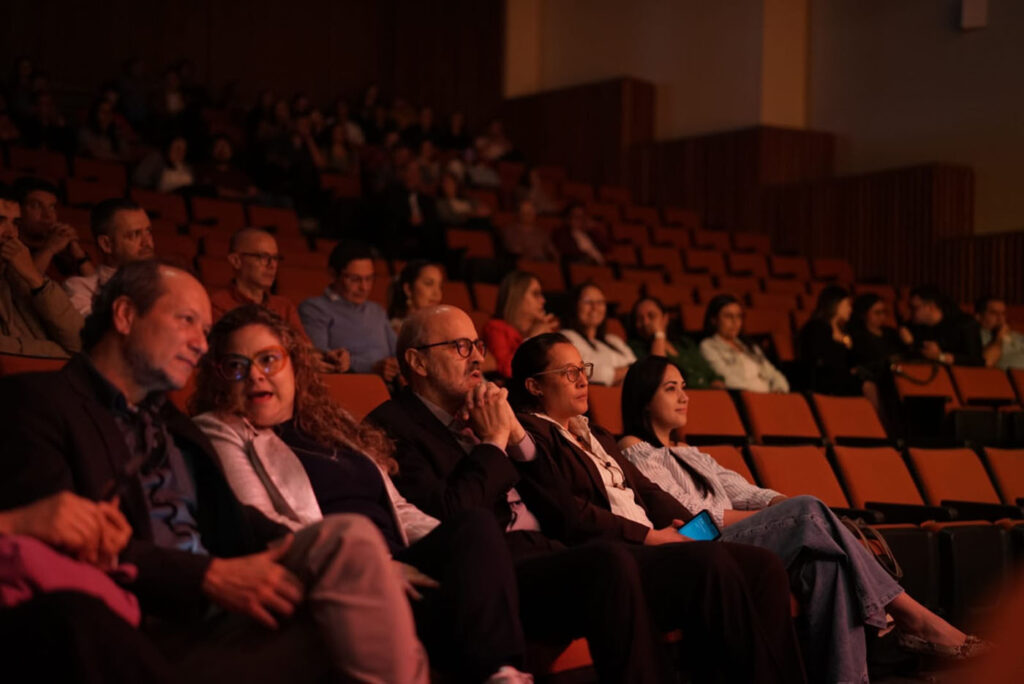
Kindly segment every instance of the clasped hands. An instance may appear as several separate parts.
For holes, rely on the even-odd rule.
[[[467,393],[465,402],[458,416],[469,426],[480,441],[495,444],[504,449],[511,444],[518,444],[526,435],[525,430],[519,422],[508,401],[508,390],[489,382],[483,382]]]

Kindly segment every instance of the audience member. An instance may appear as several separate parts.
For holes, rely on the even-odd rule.
[[[95,272],[88,255],[82,247],[77,230],[73,226],[57,221],[58,189],[47,181],[31,178],[22,178],[17,181],[16,186],[19,196],[21,212],[19,227],[19,238],[29,249],[39,272],[61,280],[71,275],[89,275]]]
[[[869,378],[878,379],[885,375],[893,359],[905,353],[906,349],[896,329],[885,324],[889,312],[887,303],[878,294],[866,293],[855,298],[852,305],[852,316],[848,327],[852,345],[852,361],[859,374]]]
[[[154,243],[150,221],[146,212],[132,200],[120,198],[111,198],[98,203],[91,211],[91,228],[101,259],[101,263],[94,274],[68,278],[64,283],[64,288],[74,308],[84,317],[91,313],[94,295],[114,274],[119,267],[131,262],[150,259],[154,257]]]
[[[362,130],[359,124],[350,118],[348,102],[343,98],[338,98],[335,104],[333,120],[330,122],[335,126],[341,126],[344,133],[344,140],[350,145],[357,148],[362,147],[365,143],[365,138]]]
[[[86,123],[78,131],[78,153],[96,159],[122,161],[127,159],[129,155],[128,143],[116,123],[114,113],[114,104],[109,100],[101,98],[95,101],[89,113]]]
[[[649,609],[660,630],[681,628],[687,636],[682,645],[687,657],[683,661],[694,681],[795,682],[806,681],[790,611],[788,580],[781,560],[768,550],[727,542],[686,542],[678,530],[694,514],[655,485],[623,457],[610,433],[587,422],[589,368],[563,334],[543,334],[526,341],[514,355],[511,393],[520,423],[531,435],[540,459],[549,459],[552,467],[521,472],[555,501],[572,508],[573,540],[601,539],[618,540],[636,560],[644,586],[649,588]]]
[[[11,113],[6,95],[0,90],[0,143],[9,144],[18,140],[21,135],[19,128]]]
[[[120,560],[137,568],[130,588],[139,598],[146,617],[145,631],[163,650],[183,680],[206,681],[255,677],[272,681],[322,681],[330,669],[335,677],[416,682],[428,681],[427,663],[415,635],[410,610],[380,534],[363,516],[332,516],[295,534],[237,501],[216,464],[216,452],[202,433],[166,399],[166,391],[182,388],[206,351],[211,308],[203,286],[185,272],[144,260],[126,265],[101,289],[81,341],[85,350],[58,372],[10,376],[0,380],[0,452],[0,509],[22,506],[66,489],[95,501],[115,499],[133,531]]]
[[[797,356],[809,390],[823,394],[851,396],[859,395],[864,391],[863,382],[854,372],[851,353],[852,341],[846,329],[852,313],[852,305],[848,291],[839,285],[829,285],[822,290],[818,297],[815,309],[810,318],[799,332]]]
[[[438,146],[445,150],[462,151],[468,150],[473,144],[473,140],[466,130],[465,123],[465,115],[461,112],[455,112],[450,115],[447,128],[439,135]]]
[[[524,199],[519,202],[516,221],[505,224],[499,227],[499,233],[504,248],[507,253],[516,257],[539,261],[558,261],[559,254],[547,229],[538,224],[536,210],[532,202],[528,199]]]
[[[435,145],[440,136],[440,134],[434,123],[434,119],[433,110],[429,107],[422,107],[419,111],[416,123],[411,125],[404,130],[402,136],[402,143],[414,149],[418,149],[424,141],[428,141]]]
[[[545,332],[558,330],[559,324],[555,316],[545,311],[545,300],[539,280],[534,274],[522,271],[512,271],[503,278],[499,287],[495,316],[484,325],[481,335],[496,364],[496,370],[503,377],[511,377],[511,360],[516,350],[523,340]]]
[[[473,322],[464,312],[448,305],[418,311],[406,320],[399,336],[399,356],[407,386],[371,413],[368,420],[384,428],[397,445],[394,454],[399,466],[395,482],[400,491],[425,512],[447,521],[469,510],[479,508],[492,512],[506,532],[505,539],[515,561],[523,625],[529,638],[560,644],[572,638],[587,637],[600,682],[664,682],[656,639],[652,635],[636,563],[613,542],[600,540],[568,550],[563,542],[571,536],[570,522],[559,507],[529,486],[519,487],[519,475],[511,463],[522,461],[525,469],[550,467],[546,461],[534,458],[533,443],[516,419],[502,391],[482,379],[485,345],[477,338]]]
[[[603,253],[609,248],[607,238],[601,229],[600,225],[588,217],[584,208],[578,204],[571,204],[565,211],[566,223],[554,231],[552,238],[558,252],[570,261],[603,265],[607,262]]]
[[[430,138],[422,140],[418,147],[419,153],[415,162],[419,167],[422,187],[430,194],[434,194],[439,183],[441,171],[441,166],[437,154],[437,148]]]
[[[27,246],[19,239],[17,223],[21,213],[16,195],[10,189],[0,188],[0,352],[47,357],[65,357],[81,348],[79,333],[83,324],[82,318],[75,310],[59,285],[39,271]]]
[[[443,241],[438,227],[436,209],[433,198],[424,193],[419,163],[411,159],[402,166],[395,166],[401,175],[400,182],[391,185],[386,192],[385,207],[387,226],[387,242],[391,244],[391,251],[401,256],[439,256]]]
[[[507,157],[513,150],[513,145],[505,134],[503,124],[500,119],[494,119],[488,125],[485,133],[477,138],[475,144],[476,150],[481,160],[488,162],[497,162]]]
[[[439,223],[445,226],[458,226],[466,224],[476,219],[485,220],[491,213],[491,209],[487,204],[463,197],[461,191],[461,185],[457,176],[450,171],[446,171],[441,175],[440,188],[440,194],[436,201],[436,210]]]
[[[242,199],[254,197],[258,194],[258,190],[246,173],[234,163],[234,153],[232,141],[225,135],[219,135],[214,138],[211,154],[211,160],[198,168],[196,180],[196,184],[208,189],[220,197],[232,199]]]
[[[523,196],[531,201],[539,214],[554,214],[562,212],[565,208],[565,202],[553,195],[545,184],[541,175],[538,170],[535,168],[530,170],[526,177],[527,183],[522,190]]]
[[[388,306],[387,310],[391,325],[397,335],[405,319],[417,311],[439,305],[442,301],[444,273],[439,265],[423,259],[417,259],[407,263],[397,278],[391,283],[388,295]]]
[[[630,365],[637,360],[635,354],[621,337],[607,332],[607,303],[603,292],[594,283],[585,283],[572,288],[568,324],[561,330],[568,340],[574,345],[585,363],[593,364],[592,382],[603,385],[617,385],[621,383]]]
[[[384,309],[377,303],[369,300],[375,278],[375,271],[372,252],[367,245],[353,241],[343,241],[334,248],[329,257],[328,268],[333,280],[321,296],[305,300],[299,307],[299,314],[306,332],[313,345],[324,352],[345,349],[349,351],[351,371],[358,373],[377,373],[387,382],[394,380],[398,373],[398,364],[395,355],[396,334],[391,327]]]
[[[725,388],[722,378],[703,356],[697,344],[686,335],[674,335],[671,339],[668,337],[669,317],[660,301],[653,297],[644,297],[635,304],[630,315],[629,338],[629,345],[637,359],[643,359],[650,355],[666,357],[680,369],[689,386],[699,390],[710,387]]]
[[[67,124],[65,118],[58,109],[51,93],[34,86],[33,103],[30,117],[21,123],[21,130],[23,142],[30,147],[41,147],[62,152],[66,154],[72,152],[74,140],[74,133]]]
[[[175,135],[168,140],[162,150],[155,150],[140,162],[133,175],[133,180],[136,185],[161,192],[172,192],[190,186],[195,182],[191,167],[187,162],[188,143],[183,135]]]
[[[250,305],[232,311],[215,325],[209,337],[210,352],[201,364],[193,405],[195,421],[215,446],[221,469],[238,499],[280,524],[297,531],[333,514],[365,514],[381,533],[395,562],[422,596],[414,611],[433,666],[455,673],[461,682],[527,681],[515,668],[521,667],[525,652],[511,559],[492,514],[482,509],[469,510],[443,523],[419,510],[398,493],[389,476],[397,470],[391,441],[377,428],[362,424],[333,402],[317,371],[318,363],[314,349],[284,321],[262,308]]]
[[[1011,329],[1007,321],[1007,309],[1005,300],[992,296],[983,296],[977,300],[975,306],[976,318],[980,326],[981,343],[983,347],[983,355],[986,366],[999,368],[1003,370],[1016,369],[1024,369],[1024,335]]]
[[[976,320],[953,306],[947,296],[934,286],[922,285],[910,290],[911,325],[904,341],[925,359],[949,365],[983,366],[985,362],[982,351],[980,326]]]
[[[705,339],[699,345],[700,352],[715,373],[723,378],[726,389],[759,392],[776,392],[785,393],[789,391],[789,380],[767,358],[759,346],[742,334],[744,311],[738,299],[727,293],[712,298],[705,311],[704,326]]]
[[[803,600],[799,620],[803,622],[806,639],[803,652],[810,682],[867,682],[867,629],[883,630],[887,625],[886,613],[893,615],[901,643],[934,645],[936,651],[970,652],[979,641],[962,633],[910,597],[825,504],[810,495],[789,498],[773,490],[755,486],[698,449],[672,439],[672,432],[686,428],[688,399],[681,373],[664,358],[651,357],[632,366],[624,381],[621,405],[626,437],[619,442],[625,456],[642,474],[692,512],[708,510],[722,531],[722,540],[761,547],[772,551],[787,563],[793,592]]]
[[[336,173],[358,175],[359,171],[358,158],[351,148],[347,138],[347,132],[344,123],[336,123],[329,129],[324,152],[324,170]]]

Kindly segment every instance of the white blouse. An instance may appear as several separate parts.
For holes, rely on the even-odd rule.
[[[606,335],[606,341],[595,340],[593,345],[575,330],[568,329],[560,331],[565,335],[578,351],[584,363],[594,363],[592,382],[596,384],[611,385],[614,380],[616,368],[632,365],[636,360],[634,353],[621,338],[613,334]]]
[[[722,466],[711,456],[692,446],[658,447],[642,441],[629,447],[623,451],[624,456],[650,480],[675,498],[688,510],[695,513],[707,508],[717,525],[724,526],[724,510],[758,510],[766,507],[773,498],[781,495],[778,491],[755,486],[738,473]],[[703,495],[696,486],[693,479],[677,459],[682,459],[709,482],[711,491]]]
[[[758,392],[778,392],[785,393],[789,391],[789,384],[786,378],[764,355],[763,351],[755,344],[748,347],[737,339],[738,348],[716,334],[704,339],[700,345],[700,351],[717,374],[723,377],[727,389],[744,390]]]
[[[546,415],[536,412],[535,415],[554,424],[567,439],[581,448],[593,461],[601,477],[609,502],[612,513],[619,516],[653,529],[653,524],[642,507],[637,504],[634,491],[628,486],[623,470],[614,459],[610,457],[598,440],[594,438],[589,428],[589,422],[586,416],[578,416],[569,420],[568,430]]]

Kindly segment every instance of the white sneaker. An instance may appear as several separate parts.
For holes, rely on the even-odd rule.
[[[484,684],[533,684],[534,680],[533,675],[522,672],[511,666],[507,665],[502,667],[488,678]]]

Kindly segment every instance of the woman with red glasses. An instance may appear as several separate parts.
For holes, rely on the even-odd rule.
[[[519,672],[525,649],[511,560],[498,525],[489,511],[471,510],[442,524],[403,499],[389,478],[397,470],[391,441],[378,429],[360,422],[331,400],[317,372],[316,350],[288,325],[268,310],[252,305],[230,311],[214,327],[209,336],[209,352],[200,365],[196,392],[190,404],[196,422],[215,446],[222,470],[239,500],[294,530],[334,513],[364,514],[382,533],[400,572],[404,574],[421,638],[435,667],[464,682],[528,682],[528,675]]]

